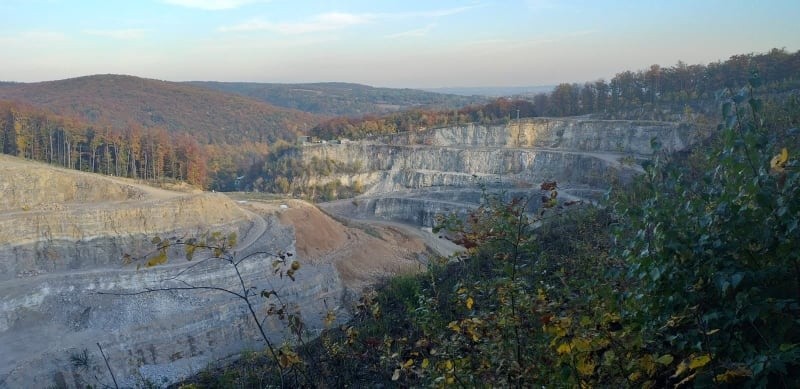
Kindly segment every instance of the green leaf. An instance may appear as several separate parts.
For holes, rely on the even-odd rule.
[[[666,355],[663,355],[657,359],[656,360],[657,363],[664,365],[668,365],[672,363],[674,359],[673,355],[668,354],[664,354]]]

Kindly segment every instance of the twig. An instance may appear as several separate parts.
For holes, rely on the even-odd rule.
[[[99,342],[96,343],[100,351],[105,363],[114,383],[115,388],[119,389],[119,386],[116,380],[107,358],[104,353],[102,348]]]

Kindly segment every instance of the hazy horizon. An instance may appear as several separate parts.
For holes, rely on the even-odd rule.
[[[772,48],[800,49],[800,2],[776,0],[759,4],[740,1],[680,1],[659,3],[595,1],[551,1],[545,0],[408,2],[247,0],[148,0],[133,2],[106,2],[51,0],[6,0],[0,3],[0,12],[8,17],[0,27],[0,77],[3,81],[36,82],[99,74],[123,74],[170,81],[196,80],[281,83],[350,82],[374,86],[424,89],[461,88],[533,87],[610,78],[618,71],[643,69],[652,64],[672,65],[679,61],[705,64],[741,54],[766,52]]]

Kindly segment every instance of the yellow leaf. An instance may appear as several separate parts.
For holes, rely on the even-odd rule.
[[[577,350],[577,351],[584,352],[591,351],[591,346],[589,340],[587,340],[583,338],[574,338],[571,343],[571,348],[573,348]]]
[[[628,376],[628,380],[632,382],[636,382],[640,378],[641,374],[638,372],[633,372]]]
[[[556,351],[558,355],[568,354],[571,352],[571,348],[569,344],[567,343],[561,343],[563,344],[559,345]]]
[[[426,358],[424,358],[421,364],[421,367],[424,369],[428,368],[428,367],[430,363],[428,359]]]
[[[595,367],[595,361],[588,359],[582,359],[578,361],[577,368],[578,372],[582,375],[587,376],[593,375]]]
[[[413,366],[414,364],[414,363],[413,359],[408,359],[403,365],[402,367],[406,369],[407,369]]]
[[[461,330],[461,328],[456,321],[453,321],[448,324],[448,328],[454,331],[455,332],[460,332]]]
[[[716,375],[715,380],[718,383],[733,383],[752,376],[752,371],[745,367],[740,366],[733,369],[728,370],[721,374]]]
[[[679,377],[685,373],[688,369],[688,365],[686,361],[682,361],[677,367],[675,372],[671,378],[675,378]]]
[[[689,369],[694,370],[700,368],[706,365],[711,361],[711,357],[707,354],[706,354],[699,356],[692,359],[689,364]]]
[[[167,262],[167,254],[165,250],[161,250],[158,254],[149,260],[147,261],[146,265],[147,267],[151,267],[163,264]]]
[[[324,322],[325,326],[329,326],[336,320],[336,316],[333,310],[328,310],[326,315],[324,319]]]
[[[640,359],[639,364],[642,369],[649,375],[647,376],[651,376],[655,373],[656,369],[655,361],[651,355],[645,355],[641,358]]]
[[[449,372],[453,370],[454,365],[452,361],[450,360],[448,360],[444,362],[444,368],[446,369],[444,370]]]
[[[479,335],[476,330],[475,327],[471,326],[469,327],[467,327],[467,332],[470,337],[471,337],[472,341],[476,342],[480,339]]]
[[[279,364],[282,368],[286,368],[291,366],[297,364],[301,363],[301,359],[300,359],[298,354],[288,349],[284,349],[280,351]]]
[[[472,309],[473,305],[474,305],[474,301],[472,297],[468,297],[466,301],[466,305],[467,309]]]
[[[788,152],[787,148],[783,148],[780,153],[772,158],[770,166],[772,170],[779,172],[783,171],[788,161]]]

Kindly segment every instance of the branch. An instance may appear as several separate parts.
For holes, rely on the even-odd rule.
[[[109,364],[108,360],[104,353],[102,348],[99,342],[96,342],[97,345],[105,362],[107,368],[111,376],[115,386],[115,388],[119,389],[119,386]]]
[[[268,257],[274,257],[281,258],[283,261],[286,258],[282,258],[282,255],[266,251],[257,251],[252,253],[251,253],[243,257],[237,261],[233,262],[233,264],[238,266],[239,264],[245,260],[258,255],[265,255]],[[291,254],[287,253],[287,255],[291,256]]]
[[[245,299],[245,296],[224,288],[207,286],[194,286],[183,281],[180,281],[189,286],[185,287],[180,287],[148,288],[142,291],[134,292],[124,292],[120,293],[114,292],[94,292],[97,294],[102,295],[125,296],[132,296],[145,294],[159,292],[163,292],[181,290],[213,290],[220,291],[231,294],[241,299]]]

